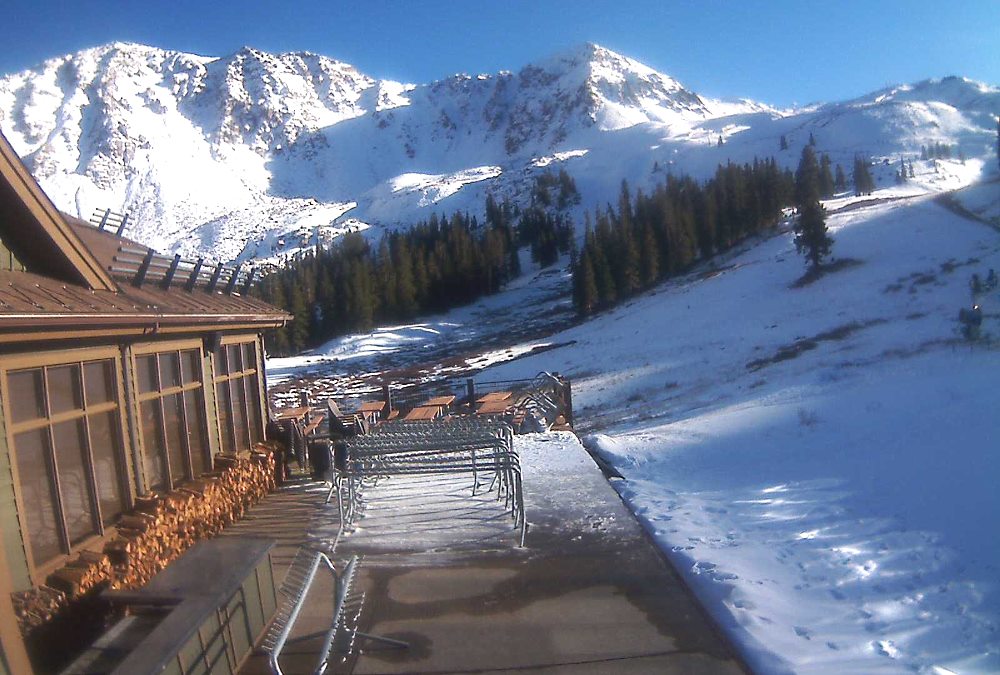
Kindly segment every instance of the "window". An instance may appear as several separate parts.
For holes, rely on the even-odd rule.
[[[14,254],[1,239],[0,242],[0,269],[12,271],[25,271],[24,267],[19,261]]]
[[[148,489],[166,489],[211,470],[206,422],[200,348],[191,348],[140,354],[135,357],[140,436],[143,469]]]
[[[256,340],[221,345],[215,352],[216,375],[215,382],[221,434],[222,451],[232,453],[249,449],[252,444],[263,439]]]
[[[126,507],[121,411],[119,407],[117,358],[105,358],[6,370],[5,385],[19,496],[33,563],[38,566],[70,552],[85,539],[100,534],[116,521]]]

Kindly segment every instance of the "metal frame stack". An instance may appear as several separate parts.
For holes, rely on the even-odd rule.
[[[355,642],[359,637],[384,643],[396,647],[408,648],[408,643],[359,631],[357,627],[365,596],[363,592],[355,592],[352,586],[359,563],[356,555],[339,572],[326,553],[302,546],[296,555],[280,589],[285,598],[264,639],[262,646],[269,654],[269,666],[273,675],[282,675],[279,659],[286,644],[296,640],[289,640],[289,635],[304,604],[314,579],[322,564],[331,572],[334,582],[333,615],[329,629],[324,633],[324,641],[312,672],[316,675],[324,674],[335,656],[346,658],[354,649]],[[303,639],[311,639],[316,635],[306,635]]]
[[[347,442],[346,467],[335,476],[327,501],[336,493],[341,520],[341,532],[354,521],[361,508],[361,490],[365,483],[393,476],[447,474],[472,474],[471,494],[475,497],[485,475],[489,477],[488,492],[497,489],[497,500],[502,501],[514,520],[514,527],[520,529],[519,546],[524,546],[526,529],[520,460],[513,446],[513,431],[508,423],[499,420],[469,417],[445,420],[423,421],[394,420],[377,425],[369,435],[356,437]]]

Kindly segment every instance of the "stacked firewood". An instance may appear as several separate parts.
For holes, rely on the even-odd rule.
[[[12,602],[19,626],[23,634],[27,634],[31,629],[49,622],[67,605],[66,595],[61,591],[46,585],[42,585],[22,592],[12,593]]]
[[[259,501],[275,487],[274,443],[258,443],[249,454],[215,456],[214,470],[165,493],[153,493],[135,498],[134,511],[119,520],[113,537],[104,544],[103,552],[85,551],[76,559],[49,575],[45,585],[14,596],[15,608],[23,634],[48,621],[64,607],[96,588],[134,589],[143,586],[158,572],[196,542],[219,533],[225,526],[242,517],[248,508]]]

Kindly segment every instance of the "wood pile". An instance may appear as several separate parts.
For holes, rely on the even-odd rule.
[[[22,592],[16,592],[11,595],[15,614],[22,634],[27,634],[31,629],[47,623],[53,619],[67,603],[67,598],[63,592],[46,585],[42,585]]]
[[[152,493],[135,498],[133,511],[121,517],[102,552],[84,551],[76,559],[49,575],[45,585],[12,596],[22,635],[50,621],[65,607],[98,588],[133,589],[143,586],[158,572],[198,541],[216,535],[227,525],[240,518],[275,487],[275,443],[257,443],[250,453],[241,455],[217,455],[214,459],[214,470],[165,493]]]

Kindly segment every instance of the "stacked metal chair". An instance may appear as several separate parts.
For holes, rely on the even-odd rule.
[[[470,417],[429,421],[391,421],[380,424],[369,434],[348,440],[346,461],[336,477],[327,499],[337,494],[342,528],[350,526],[360,512],[362,487],[374,481],[394,476],[448,474],[470,474],[472,479],[471,494],[475,496],[481,485],[488,484],[488,491],[497,490],[497,497],[511,513],[515,527],[520,529],[520,546],[524,545],[526,529],[520,460],[513,446],[513,432],[509,424],[499,420]]]
[[[396,647],[408,647],[408,643],[359,631],[357,627],[365,597],[363,592],[356,592],[353,586],[359,560],[356,555],[339,571],[325,552],[307,547],[300,547],[279,590],[284,597],[262,643],[269,656],[269,666],[273,675],[282,675],[279,659],[286,644],[295,640],[289,640],[290,633],[301,610],[317,573],[321,568],[325,568],[332,574],[334,581],[333,615],[312,671],[315,675],[322,675],[335,659],[345,660],[353,652],[358,637],[384,643]],[[312,639],[316,635],[307,635],[305,639]]]

